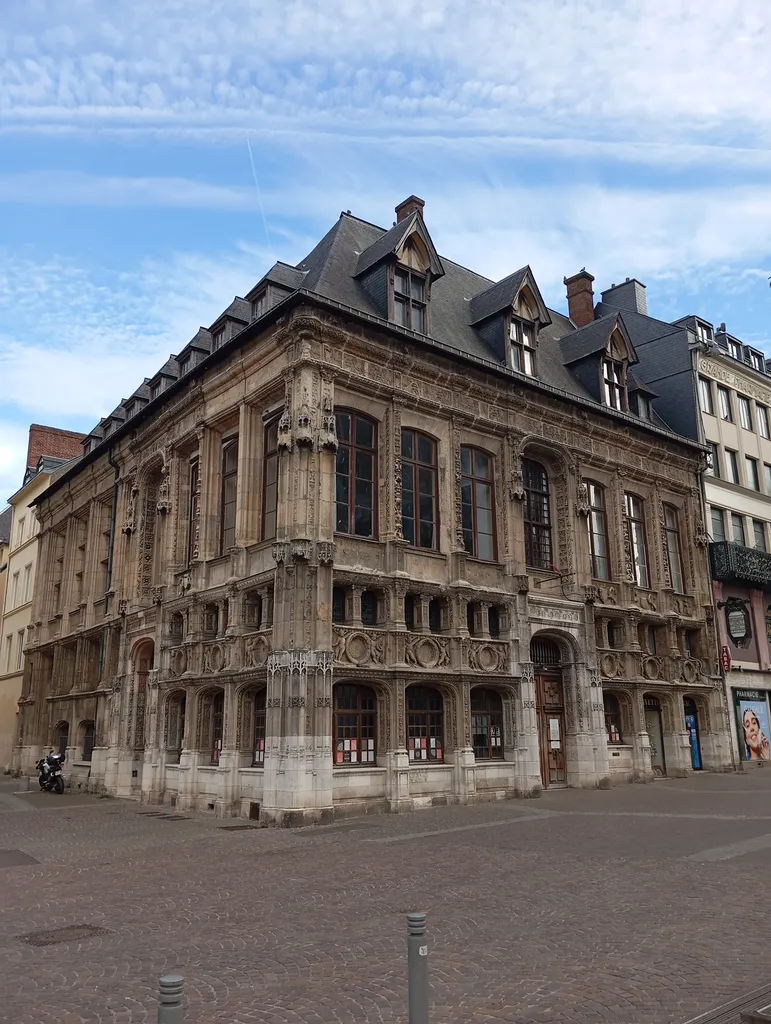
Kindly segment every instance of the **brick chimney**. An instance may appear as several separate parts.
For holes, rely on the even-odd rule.
[[[563,282],[567,288],[568,307],[570,319],[580,328],[586,325],[594,320],[594,298],[592,284],[594,277],[583,267],[581,271],[569,278],[564,278]]]
[[[411,195],[395,207],[395,212],[397,216],[397,224],[417,210],[422,216],[425,205],[425,201],[415,195]]]
[[[29,436],[26,468],[36,468],[40,458],[44,456],[69,460],[82,454],[82,442],[84,434],[37,424],[32,424],[29,429]]]

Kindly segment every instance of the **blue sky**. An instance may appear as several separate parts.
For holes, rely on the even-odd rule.
[[[696,311],[771,354],[771,10],[766,0],[466,0],[204,0],[3,0],[0,21],[0,502],[20,485],[30,421],[87,430],[264,273],[276,258],[297,263],[344,209],[388,227],[395,203],[414,191],[426,200],[426,222],[440,252],[496,279],[529,262],[549,305],[565,309],[563,279],[585,265],[596,277],[596,291],[629,275],[646,282],[650,313],[668,320]]]

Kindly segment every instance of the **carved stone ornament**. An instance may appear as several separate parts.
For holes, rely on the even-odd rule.
[[[410,639],[406,645],[405,654],[405,662],[423,668],[440,668],[449,664],[449,652],[447,638],[439,637],[417,636]]]
[[[295,439],[298,447],[313,448],[313,423],[307,393],[305,390],[303,394],[303,399],[297,419],[297,425],[295,435]]]
[[[124,599],[118,600],[118,611],[119,615],[124,616],[128,613],[128,600]]]
[[[526,495],[521,467],[519,465],[511,472],[508,489],[509,498],[512,502],[517,501],[524,501]]]
[[[180,647],[171,652],[169,665],[171,675],[175,676],[180,676],[186,671],[188,666],[187,651],[184,647]]]
[[[661,659],[653,656],[648,656],[642,658],[642,673],[645,678],[651,680],[655,680],[661,678],[663,667]]]
[[[277,564],[285,563],[289,557],[289,545],[285,542],[275,542],[272,547],[272,555]]]
[[[291,556],[293,561],[302,561],[307,562],[311,560],[313,544],[310,540],[301,539],[291,542]]]
[[[316,547],[316,554],[319,565],[333,565],[335,554],[335,547],[334,542],[328,541],[318,541]]]
[[[516,587],[518,593],[523,594],[529,593],[530,587],[530,577],[526,574],[514,576]]]
[[[266,665],[270,651],[270,644],[266,636],[257,636],[247,638],[244,645],[244,658],[246,667],[253,668],[260,668]]]
[[[577,499],[574,506],[576,516],[580,517],[584,517],[588,516],[590,512],[590,508],[588,488],[586,482],[582,481],[578,484],[577,495]]]
[[[153,603],[160,605],[163,600],[164,587],[162,585],[158,586],[153,586],[151,589],[151,595]]]
[[[136,478],[132,477],[130,483],[130,496],[127,505],[123,524],[121,528],[123,534],[130,536],[136,529],[136,503],[139,489],[136,483]]]
[[[338,441],[336,431],[336,420],[334,412],[332,399],[328,394],[324,396],[322,407],[322,417],[319,432],[319,449],[336,452],[338,447]]]
[[[184,596],[191,587],[192,583],[191,578],[189,573],[185,573],[178,579],[178,591],[180,596]]]
[[[506,671],[507,657],[507,645],[498,643],[470,641],[468,645],[467,655],[468,665],[472,670],[484,673],[502,673]]]
[[[384,664],[386,651],[386,634],[382,632],[359,630],[351,630],[335,628],[333,632],[333,650],[335,662],[339,664],[347,664],[359,667]]]
[[[157,514],[162,515],[168,514],[171,510],[170,488],[169,471],[167,466],[164,466],[161,472],[161,480],[159,484],[157,492],[156,509]]]
[[[704,524],[701,518],[697,517],[694,526],[694,541],[697,546],[706,548],[709,543],[709,538]]]
[[[587,585],[583,587],[584,595],[584,602],[587,604],[592,605],[599,601],[601,597],[601,592],[599,587],[595,585]]]
[[[616,678],[620,673],[620,665],[618,657],[614,654],[610,653],[604,653],[600,659],[600,670],[603,676],[607,678]]]

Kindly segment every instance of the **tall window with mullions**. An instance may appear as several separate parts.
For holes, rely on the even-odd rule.
[[[443,700],[441,694],[433,688],[414,686],[409,686],[406,691],[407,709],[407,740],[409,762],[443,761]]]
[[[367,687],[345,684],[337,684],[334,689],[334,721],[335,749],[334,764],[341,765],[375,764],[376,760],[376,698],[374,692]]]
[[[336,413],[338,448],[336,459],[336,532],[370,538],[377,537],[376,514],[377,450],[377,424],[366,417],[353,412],[342,411]]]
[[[404,539],[414,546],[434,550],[438,549],[437,453],[436,442],[428,436],[413,430],[403,429],[401,436],[402,460],[402,530]]]
[[[525,522],[525,549],[527,566],[540,569],[549,569],[552,565],[552,549],[550,508],[548,476],[544,467],[538,462],[524,458],[522,465],[525,500],[524,518]]]

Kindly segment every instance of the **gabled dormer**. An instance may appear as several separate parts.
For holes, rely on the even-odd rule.
[[[628,370],[638,361],[621,313],[615,313],[590,323],[562,339],[560,343],[564,363],[597,401],[611,408],[629,412]]]
[[[402,327],[424,334],[430,334],[430,309],[431,287],[434,281],[444,275],[444,269],[423,220],[423,201],[414,195],[396,207],[397,220],[393,227],[360,254],[355,275],[383,317]]]
[[[537,377],[537,355],[538,335],[541,328],[551,324],[552,320],[537,286],[529,265],[494,284],[472,298],[469,303],[470,323],[480,334],[499,360],[518,372]]]

